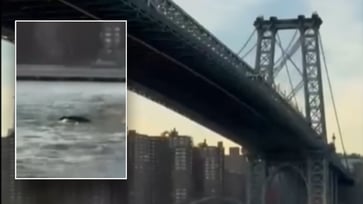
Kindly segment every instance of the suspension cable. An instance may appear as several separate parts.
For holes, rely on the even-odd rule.
[[[255,47],[257,47],[257,43],[255,43],[245,54],[240,58],[243,59],[252,52]]]
[[[256,29],[254,29],[252,33],[250,35],[248,39],[244,44],[241,49],[237,52],[237,55],[240,55],[242,51],[243,51],[250,41],[254,35],[256,31]]]
[[[285,54],[286,54],[287,58],[298,72],[299,72],[299,73],[302,77],[302,72],[296,64],[287,53],[284,52],[286,51],[283,51],[284,53]],[[277,43],[281,50],[282,49],[283,50],[282,45],[278,40]]]
[[[285,66],[287,73],[289,82],[291,90],[292,91],[294,91],[294,88],[291,77],[289,70],[289,69],[286,63],[285,62]],[[281,39],[279,33],[277,33],[277,39],[281,44]],[[293,97],[296,104],[297,104],[297,100],[295,94]],[[282,46],[279,46],[281,50],[282,53],[284,53],[284,50]]]
[[[286,66],[286,70],[288,77],[291,90],[292,91],[294,91],[294,89],[290,73],[289,69],[287,65],[284,66]],[[298,104],[297,101],[296,97],[296,93],[292,95],[294,96],[293,97],[296,105]]]
[[[296,37],[298,32],[296,31],[298,30],[296,30],[289,43],[288,42],[288,47],[287,45],[286,50],[291,49],[289,48],[293,45],[292,44]],[[278,64],[278,62],[279,62],[283,59],[284,55],[287,55],[287,51],[286,53],[283,53],[280,58],[276,61],[274,65]]]
[[[339,119],[335,102],[334,94],[333,91],[329,74],[327,66],[326,59],[325,55],[322,41],[320,33],[318,33],[318,39],[321,47],[321,51],[323,59],[323,62],[325,70],[327,77],[328,85],[333,107],[335,117],[337,125],[342,148],[344,157],[347,167],[349,169],[348,164],[346,152],[341,128]]]
[[[92,14],[81,8],[77,6],[72,3],[69,2],[65,0],[56,0],[63,4],[69,7],[70,7],[75,10],[91,18],[91,19],[100,20],[101,20],[100,18]]]

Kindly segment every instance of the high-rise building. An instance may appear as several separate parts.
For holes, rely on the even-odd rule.
[[[225,167],[224,178],[224,195],[227,197],[233,198],[234,199],[239,200],[243,203],[245,202],[246,198],[246,183],[247,169],[248,165],[245,156],[241,154],[241,149],[238,147],[231,147],[229,150],[229,155],[225,155],[225,164],[224,169]]]
[[[128,172],[129,204],[171,204],[171,150],[170,152],[168,137],[150,137],[146,135],[139,134],[135,131],[128,131]]]
[[[201,170],[195,170],[196,173],[201,175],[195,175],[197,182],[202,182],[201,184],[196,183],[195,185],[196,191],[201,194],[196,197],[222,196],[223,190],[224,154],[224,148],[222,142],[218,142],[218,146],[208,146],[205,140],[204,143],[200,144],[196,150],[195,161],[194,167]]]
[[[193,148],[192,141],[191,137],[187,136],[182,136],[178,135],[178,132],[174,129],[170,134],[169,141],[169,145],[171,149],[172,153],[172,190],[173,188],[172,199],[174,204],[185,204],[191,201],[192,195],[192,186],[193,188],[192,181],[193,181],[192,174],[192,161],[193,157],[192,156]]]
[[[150,204],[152,196],[152,184],[151,178],[152,174],[150,146],[150,141],[148,136],[139,134],[134,131],[129,131],[128,134],[128,181],[128,188],[129,204]]]
[[[241,148],[237,147],[232,147],[230,148],[229,149],[229,154],[227,155],[225,155],[225,168],[228,172],[240,174],[246,173],[247,169],[247,162],[245,158],[241,153]]]
[[[172,198],[171,193],[172,193],[171,186],[172,188],[171,173],[171,158],[172,160],[171,152],[168,141],[168,137],[150,137],[151,153],[151,162],[152,174],[151,179],[152,191],[151,189],[152,195],[151,204],[169,204],[172,202]]]

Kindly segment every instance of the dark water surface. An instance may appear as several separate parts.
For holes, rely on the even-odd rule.
[[[125,176],[125,87],[123,83],[72,82],[45,82],[17,81],[17,124],[16,137],[17,163],[16,168],[17,178],[120,178]],[[57,121],[63,115],[78,115],[86,117],[92,121],[89,123],[64,123]]]

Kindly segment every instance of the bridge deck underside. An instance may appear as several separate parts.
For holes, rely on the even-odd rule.
[[[210,128],[235,141],[251,148],[256,147],[260,147],[256,150],[265,152],[272,151],[288,151],[283,147],[288,147],[290,151],[299,149],[298,144],[293,137],[285,138],[286,134],[274,126],[263,117],[256,113],[248,106],[239,99],[235,99],[197,75],[192,73],[187,69],[176,64],[162,55],[150,49],[145,49],[145,45],[132,38],[128,40],[128,50],[129,54],[128,65],[128,77],[129,87],[137,92],[158,102]]]
[[[101,1],[103,0],[94,1],[72,0],[71,2],[92,14],[102,19],[128,19],[128,73],[129,85],[144,94],[175,110],[237,142],[266,153],[270,151],[291,151],[299,153],[303,149],[318,149],[325,148],[321,141],[314,139],[315,134],[308,126],[305,121],[279,98],[261,85],[251,81],[244,77],[244,73],[252,69],[243,63],[239,70],[233,67],[220,57],[183,30],[178,28],[155,11],[147,7],[146,0],[123,1],[115,0]],[[2,18],[2,25],[14,30],[14,20],[19,19],[87,19],[91,18],[57,1],[12,1],[8,0],[3,3],[4,11]],[[163,56],[154,50],[147,49],[145,44],[150,45],[163,53],[167,53],[168,57]],[[215,85],[223,87],[224,90],[217,89]],[[208,77],[208,80],[203,80],[200,76]],[[165,59],[169,57],[173,59]]]

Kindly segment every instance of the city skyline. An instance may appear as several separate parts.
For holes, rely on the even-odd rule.
[[[199,200],[207,198],[218,197],[222,198],[227,197],[237,201],[245,202],[247,197],[248,179],[250,164],[248,160],[248,155],[244,154],[242,149],[238,147],[225,148],[223,143],[210,144],[206,141],[197,145],[193,142],[191,137],[178,132],[174,129],[167,134],[163,134],[158,136],[140,133],[134,130],[129,130],[128,151],[128,169],[130,173],[128,180],[130,187],[128,194],[128,200],[130,204],[148,204],[179,203],[183,201]],[[292,181],[291,174],[285,174],[281,172],[278,174],[271,174],[266,196],[270,197],[269,201],[277,199],[289,200],[289,203],[306,203],[304,193],[291,191],[288,196],[280,193],[296,188],[300,185],[304,185],[299,178]],[[349,161],[349,167],[355,175],[359,176],[362,168],[363,157],[358,155],[349,155],[346,160]],[[359,196],[359,193],[354,193],[348,198],[354,201],[354,196]],[[153,188],[157,182],[158,188]],[[362,185],[359,180],[357,185]],[[226,149],[230,150],[226,155]]]
[[[229,155],[225,154],[225,149],[222,143],[210,145],[205,141],[197,146],[193,145],[192,137],[177,133],[177,130],[173,129],[167,134],[160,136],[152,136],[138,133],[133,130],[129,130],[128,151],[128,166],[129,176],[128,180],[130,188],[128,192],[128,202],[131,204],[154,204],[187,203],[207,198],[220,197],[228,197],[243,203],[246,198],[246,174],[247,166],[246,157],[241,154],[240,148],[233,147],[229,149]],[[156,183],[159,188],[152,188]]]

